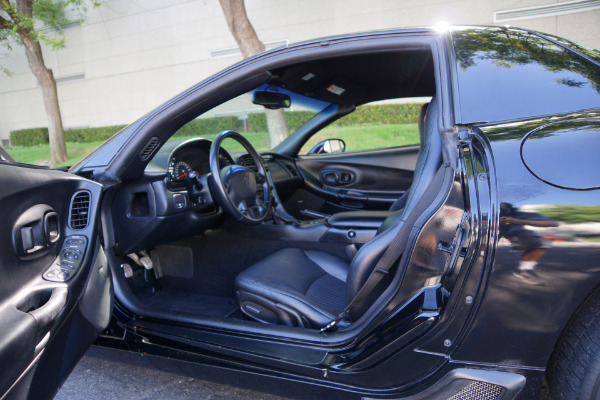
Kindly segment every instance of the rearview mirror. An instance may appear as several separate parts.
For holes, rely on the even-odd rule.
[[[254,104],[261,105],[268,109],[272,109],[289,108],[291,105],[291,101],[290,97],[286,94],[276,92],[262,91],[254,91],[252,97],[252,103]]]
[[[310,150],[308,154],[319,154],[328,153],[345,152],[345,142],[340,139],[327,139],[317,144]]]

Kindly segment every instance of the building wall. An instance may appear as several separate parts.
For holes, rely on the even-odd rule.
[[[66,47],[57,51],[45,49],[44,54],[48,66],[53,69],[58,82],[59,97],[65,128],[128,124],[188,87],[241,59],[234,40],[228,31],[218,0],[103,0],[102,5],[89,11],[85,24],[65,29]],[[245,0],[248,14],[261,40],[272,45],[281,45],[318,37],[363,31],[411,26],[434,25],[443,22],[455,24],[513,25],[558,35],[595,47],[600,47],[600,7],[591,1],[566,2],[584,9],[576,12],[571,8],[557,13],[555,9],[535,10],[522,20],[523,12],[516,13],[503,20],[494,20],[494,12],[549,5],[563,5],[558,1],[544,0],[501,1],[497,0],[422,0],[418,2],[391,0]],[[0,75],[0,138],[5,144],[11,130],[47,125],[40,90],[28,67],[23,49],[17,46],[12,51],[0,50],[0,66],[12,71],[12,76]]]

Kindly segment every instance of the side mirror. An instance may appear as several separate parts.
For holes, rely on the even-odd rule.
[[[318,154],[331,153],[344,152],[346,146],[344,141],[340,139],[327,139],[315,145],[307,154]]]
[[[254,104],[261,105],[268,109],[272,109],[289,108],[291,105],[291,101],[290,97],[286,94],[282,93],[265,91],[254,91],[252,97],[252,103]]]

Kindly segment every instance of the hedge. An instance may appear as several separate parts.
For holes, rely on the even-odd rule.
[[[202,118],[196,119],[189,122],[178,130],[175,136],[198,136],[215,135],[225,130],[235,129],[239,129],[240,122],[236,116],[220,116],[222,117]]]
[[[69,129],[64,131],[66,142],[93,142],[106,140],[127,125],[117,125],[115,126],[110,126],[90,128],[85,128]],[[33,128],[29,129],[16,130],[10,132],[11,146],[21,146],[28,147],[40,144],[45,144],[49,143],[49,136],[47,128]]]
[[[374,123],[387,125],[392,124],[417,123],[422,104],[414,103],[408,103],[404,104],[395,104],[375,105],[363,106],[359,107],[352,113],[336,121],[332,126],[352,126],[370,124]]]
[[[33,128],[29,129],[25,129],[12,131],[10,132],[11,146],[21,146],[28,147],[40,144],[45,144],[49,143],[49,137],[47,128]]]
[[[405,104],[371,105],[359,107],[352,113],[334,122],[331,126],[351,126],[371,124],[382,124],[386,125],[391,124],[417,123],[422,104],[407,103]],[[312,117],[315,113],[304,111],[285,112],[290,133],[292,133]],[[267,127],[266,118],[264,113],[253,113],[248,115],[248,132],[263,132],[267,131]]]
[[[106,140],[127,126],[125,125],[116,125],[114,126],[107,126],[103,127],[89,128],[71,129],[65,130],[65,142],[93,142]]]
[[[352,113],[336,121],[332,126],[351,126],[371,124],[391,124],[416,123],[420,112],[421,104],[406,103],[408,104],[393,104],[362,106]],[[219,116],[221,117],[203,118],[192,120],[177,131],[176,136],[193,136],[212,135],[227,129],[234,129],[243,130],[242,122],[235,116]],[[91,128],[71,129],[65,131],[65,141],[70,142],[92,142],[105,140],[126,126],[124,125]],[[32,128],[12,131],[10,133],[12,146],[31,146],[48,143],[48,128]],[[295,131],[313,116],[314,112],[304,111],[285,112],[286,119],[290,133]],[[248,132],[268,132],[265,113],[252,113],[248,115],[247,126]]]
[[[314,112],[306,111],[294,111],[292,112],[285,112],[286,121],[288,125],[288,128],[291,134],[314,116]],[[266,115],[263,113],[252,113],[248,115],[248,132],[266,132],[268,131],[266,119]]]

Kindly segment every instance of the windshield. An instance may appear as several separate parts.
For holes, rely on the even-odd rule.
[[[221,132],[225,130],[233,130],[243,135],[258,152],[268,151],[294,132],[330,104],[326,102],[309,98],[281,88],[267,85],[263,85],[255,90],[236,97],[222,104],[199,116],[182,127],[169,139],[167,143],[180,143],[190,138],[199,137],[212,140]],[[291,105],[288,109],[269,110],[252,102],[252,96],[255,91],[264,91],[266,90],[290,95]],[[225,140],[222,146],[226,151],[235,153],[243,151],[242,145],[232,140]]]

